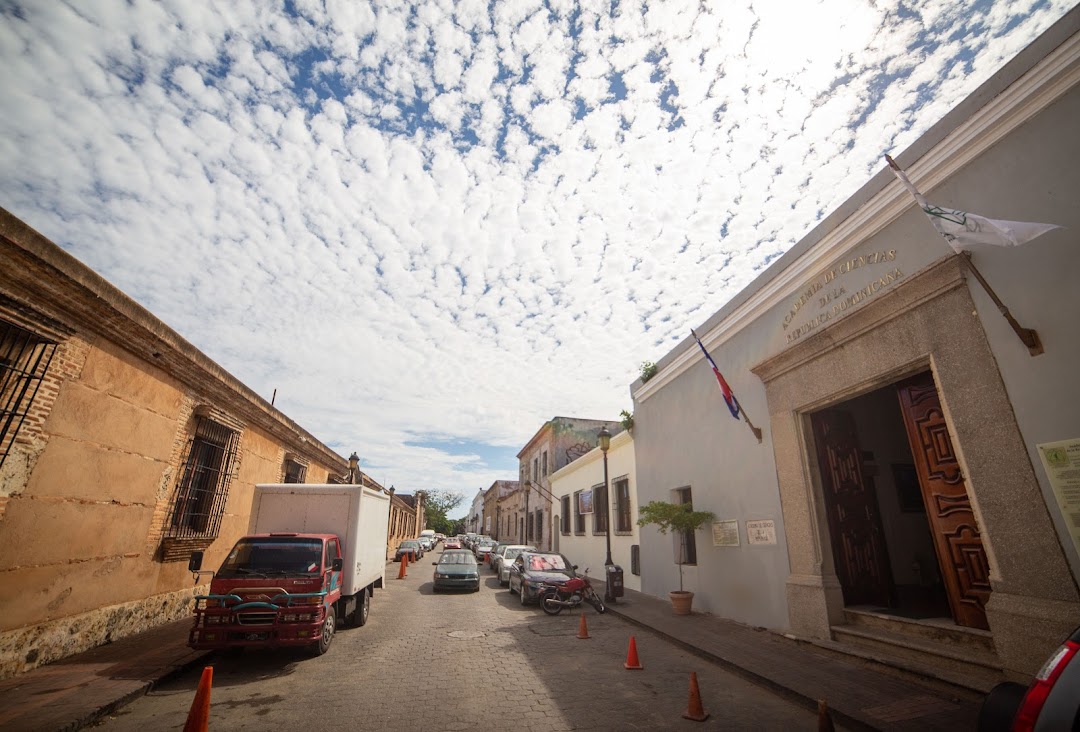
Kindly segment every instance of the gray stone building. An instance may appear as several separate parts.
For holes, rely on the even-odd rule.
[[[1020,247],[973,246],[970,258],[954,252],[883,163],[881,171],[743,291],[696,329],[744,408],[763,430],[761,443],[729,413],[707,362],[690,336],[659,361],[658,375],[632,386],[639,499],[687,501],[716,514],[717,525],[692,537],[694,562],[684,573],[697,607],[721,616],[794,634],[804,639],[921,667],[944,678],[984,689],[1001,677],[1028,677],[1080,620],[1077,584],[1080,509],[1061,488],[1053,460],[1080,459],[1080,344],[1075,337],[1080,295],[1074,281],[1080,266],[1080,165],[1080,34],[1080,10],[1073,10],[896,158],[930,202],[999,219],[1054,223],[1064,226]],[[677,587],[679,540],[645,527],[641,534],[642,590],[660,596]],[[1037,332],[1040,344],[1014,329],[977,278],[973,264],[1022,325]]]

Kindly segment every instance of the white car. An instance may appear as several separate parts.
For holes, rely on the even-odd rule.
[[[509,566],[514,560],[520,554],[524,551],[536,551],[535,547],[524,545],[505,545],[500,548],[499,553],[493,559],[494,565],[494,569],[499,578],[500,584],[505,585],[509,585]]]

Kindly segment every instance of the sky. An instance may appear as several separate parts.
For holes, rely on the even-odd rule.
[[[355,450],[366,473],[399,491],[452,490],[465,493],[460,516],[479,487],[517,476],[516,452],[553,415],[617,420],[641,364],[664,355],[883,167],[882,152],[899,153],[1070,8],[1073,0],[888,3],[844,0],[685,2],[452,1],[405,4],[353,0],[0,2],[0,204],[99,273],[268,400],[277,389],[276,407],[344,456]]]

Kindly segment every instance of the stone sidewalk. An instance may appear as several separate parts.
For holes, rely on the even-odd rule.
[[[742,676],[777,692],[812,709],[816,709],[818,699],[826,700],[835,721],[854,729],[909,730],[975,730],[979,702],[957,698],[933,686],[920,684],[885,672],[855,659],[842,659],[775,633],[696,612],[690,616],[677,616],[672,613],[670,602],[627,589],[623,598],[608,608],[612,612]]]
[[[137,698],[171,676],[203,660],[210,653],[188,649],[187,642],[191,619],[186,618],[114,642],[0,682],[0,729],[7,731],[69,731],[79,729]]]

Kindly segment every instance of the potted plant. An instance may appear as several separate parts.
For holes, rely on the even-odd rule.
[[[691,504],[678,504],[662,501],[651,501],[639,509],[639,519],[637,523],[641,526],[655,525],[660,532],[666,535],[669,530],[677,532],[695,532],[704,525],[714,520],[714,513],[706,511],[693,511]],[[680,590],[669,593],[674,613],[680,615],[690,615],[694,593],[684,590],[682,568],[685,561],[685,545],[680,541],[679,572]]]

